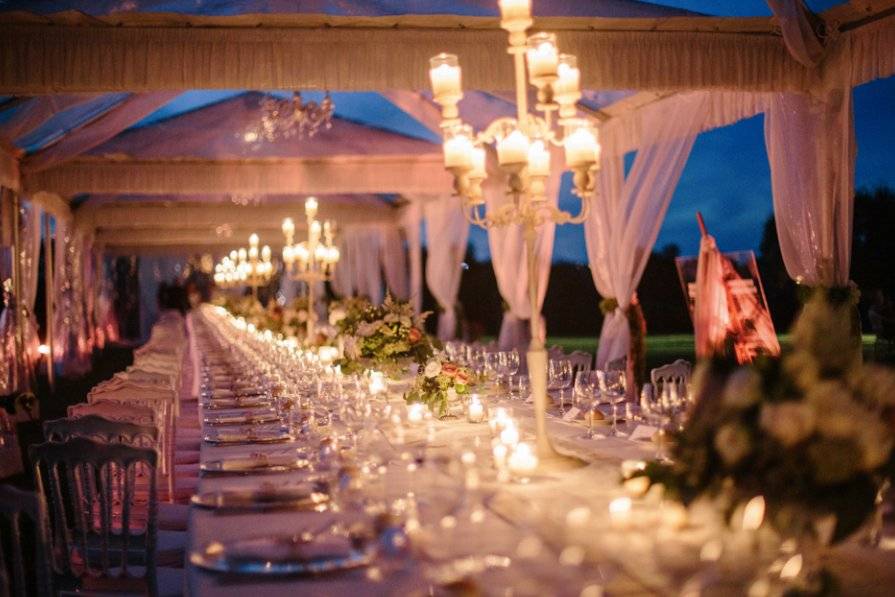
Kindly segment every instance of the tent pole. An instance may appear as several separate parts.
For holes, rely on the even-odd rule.
[[[55,294],[54,276],[55,272],[55,261],[53,253],[53,243],[50,217],[50,213],[44,213],[44,263],[45,285],[45,304],[46,322],[45,326],[46,336],[46,344],[48,348],[47,359],[47,375],[50,391],[54,391],[55,386],[54,371],[54,328]]]

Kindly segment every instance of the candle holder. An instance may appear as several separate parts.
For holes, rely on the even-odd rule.
[[[467,417],[467,421],[474,424],[478,424],[484,422],[487,418],[487,412],[486,407],[477,394],[472,394],[467,404],[466,413]]]
[[[535,249],[538,229],[549,222],[557,224],[582,223],[588,216],[590,203],[595,192],[600,150],[596,131],[586,121],[576,118],[576,103],[580,98],[580,73],[575,56],[560,54],[553,34],[544,33],[525,38],[532,24],[530,0],[499,0],[502,28],[508,32],[508,51],[514,62],[517,113],[516,118],[498,118],[473,138],[458,116],[457,101],[461,97],[459,63],[453,55],[440,54],[432,59],[430,73],[436,102],[441,103],[446,142],[456,134],[471,137],[472,151],[483,151],[486,145],[495,145],[500,171],[506,177],[507,193],[513,199],[492,210],[483,210],[482,184],[487,175],[484,169],[457,154],[445,155],[446,165],[454,178],[454,189],[461,199],[468,222],[486,229],[521,225],[525,246],[529,286],[531,343],[527,355],[530,385],[535,404],[536,451],[540,463],[555,468],[578,466],[584,463],[576,457],[559,454],[552,445],[546,430],[547,386],[547,355],[539,324],[537,255]],[[563,149],[567,166],[573,171],[574,192],[582,203],[577,215],[561,210],[546,200],[546,183],[551,165],[543,156],[551,145]],[[537,114],[530,113],[528,107],[526,60],[532,83],[538,90]],[[559,123],[554,123],[554,114],[559,109]],[[543,144],[532,150],[532,141]]]

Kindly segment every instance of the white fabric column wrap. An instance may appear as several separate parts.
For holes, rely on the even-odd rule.
[[[441,309],[438,320],[438,337],[442,340],[451,340],[455,338],[457,325],[456,306],[462,274],[461,265],[466,252],[469,230],[469,225],[464,215],[459,201],[454,197],[443,197],[423,203],[423,209],[426,220],[427,246],[426,281],[431,292]]]

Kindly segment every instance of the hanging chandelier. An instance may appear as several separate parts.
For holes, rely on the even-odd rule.
[[[334,103],[328,90],[321,102],[311,101],[305,103],[300,92],[294,91],[291,97],[283,99],[267,95],[260,100],[261,116],[259,121],[245,132],[243,139],[247,142],[274,141],[278,139],[301,138],[312,138],[322,128],[331,129],[334,110]]]
[[[233,250],[216,265],[213,279],[216,285],[222,288],[230,288],[248,285],[252,288],[253,295],[257,300],[257,290],[259,286],[267,285],[273,277],[274,269],[271,259],[272,255],[270,247],[265,245],[259,250],[259,237],[254,232],[249,238],[249,247]]]
[[[284,273],[297,281],[305,282],[307,288],[309,308],[309,315],[307,323],[307,337],[312,339],[316,322],[315,297],[315,284],[330,279],[334,269],[340,258],[340,253],[334,242],[334,225],[329,221],[320,222],[316,218],[319,203],[315,197],[309,197],[305,203],[305,211],[308,239],[294,244],[295,225],[292,218],[285,218],[282,225],[285,242],[282,252],[282,260],[284,264]]]
[[[442,106],[444,165],[453,174],[455,191],[463,201],[466,215],[470,222],[487,228],[511,223],[522,224],[529,220],[549,220],[559,223],[581,223],[586,219],[590,200],[593,194],[600,153],[596,130],[586,119],[578,117],[577,102],[580,98],[580,73],[575,56],[559,53],[554,33],[525,34],[532,24],[530,0],[500,0],[501,27],[509,32],[508,52],[514,59],[517,116],[496,119],[478,134],[459,117],[458,103],[462,98],[461,69],[456,55],[443,53],[431,58],[429,74],[435,101]],[[582,200],[581,211],[574,216],[547,203],[546,182],[551,170],[550,145],[563,148],[566,168],[574,173],[574,193]],[[507,179],[507,193],[515,200],[494,213],[482,214],[481,207],[485,202],[481,185],[487,179],[486,159],[488,147],[494,149],[500,171]],[[530,113],[528,107],[528,81],[537,89],[536,113]]]
[[[459,117],[458,102],[463,98],[461,69],[456,55],[443,53],[431,58],[429,74],[435,100],[442,108],[444,166],[453,174],[455,194],[461,198],[464,214],[470,223],[486,228],[520,225],[524,235],[529,289],[531,342],[526,356],[534,401],[538,455],[541,459],[574,466],[581,463],[574,458],[559,454],[552,446],[546,430],[547,388],[547,356],[540,326],[540,318],[536,243],[538,229],[548,223],[581,223],[587,218],[590,202],[594,194],[600,154],[597,132],[586,119],[578,117],[577,103],[580,98],[580,73],[575,56],[559,53],[555,34],[549,33],[526,34],[532,24],[530,0],[499,0],[502,28],[509,33],[508,52],[514,60],[517,114],[515,118],[507,117],[494,120],[478,134]],[[582,202],[577,216],[559,209],[547,195],[547,183],[553,163],[550,147],[562,148],[566,168],[573,172],[574,193]],[[487,159],[489,150],[495,155],[499,172],[506,179],[506,193],[511,200],[486,209],[482,186],[488,176]],[[528,82],[538,90],[534,114],[528,108]]]

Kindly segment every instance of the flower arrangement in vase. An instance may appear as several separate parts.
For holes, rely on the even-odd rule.
[[[429,313],[415,315],[409,302],[396,300],[389,294],[380,306],[368,305],[362,308],[346,312],[346,316],[338,321],[337,325],[341,339],[343,356],[339,363],[344,373],[356,372],[371,366],[384,371],[391,376],[401,375],[408,369],[411,363],[422,364],[433,355],[434,349],[432,341],[424,332],[424,322]]]
[[[462,397],[468,394],[473,375],[471,371],[455,363],[434,356],[420,369],[412,387],[405,395],[405,402],[410,403],[425,403],[433,413],[440,417],[447,416],[450,412],[451,406],[458,403]]]
[[[768,509],[766,518],[780,535],[793,537],[817,533],[819,520],[834,523],[827,539],[837,542],[857,531],[874,513],[878,493],[891,477],[895,466],[895,372],[879,366],[863,364],[851,346],[852,306],[846,301],[837,304],[819,291],[806,304],[792,332],[792,350],[777,358],[763,358],[744,368],[717,361],[702,362],[692,380],[697,397],[682,430],[674,435],[671,462],[649,462],[644,470],[633,473],[664,487],[664,494],[688,504],[705,496],[727,506],[729,513],[756,496],[763,496]]]

